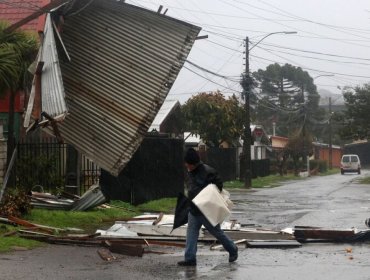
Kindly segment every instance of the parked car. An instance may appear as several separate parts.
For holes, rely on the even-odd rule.
[[[359,175],[361,172],[361,164],[358,155],[354,154],[345,154],[347,155],[343,155],[341,161],[341,174],[343,174],[346,172],[357,172]]]

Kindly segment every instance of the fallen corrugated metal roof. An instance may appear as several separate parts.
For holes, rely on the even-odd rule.
[[[133,6],[120,1],[104,0],[86,1],[88,0],[75,1],[73,6],[55,11],[65,15],[63,24],[58,23],[62,30],[61,37],[72,61],[60,61],[67,105],[69,113],[59,127],[62,137],[81,152],[100,166],[114,175],[118,175],[130,159],[138,147],[175,80],[199,32],[200,28],[151,11]]]
[[[104,195],[101,191],[99,184],[93,184],[81,197],[71,194],[65,192],[59,197],[46,193],[40,193],[32,192],[31,201],[31,205],[37,208],[41,208],[53,210],[62,210],[83,211],[88,210],[101,205],[105,203],[107,200]]]

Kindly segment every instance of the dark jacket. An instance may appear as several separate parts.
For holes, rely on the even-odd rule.
[[[208,184],[215,184],[222,192],[223,184],[216,170],[208,165],[201,162],[197,165],[195,169],[189,172],[188,173],[188,179],[187,183],[188,187],[188,198],[191,200],[197,196],[201,190],[205,188]],[[197,207],[192,203],[190,211],[193,215],[201,215],[201,213]]]

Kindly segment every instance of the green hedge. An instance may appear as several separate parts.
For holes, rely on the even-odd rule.
[[[328,164],[327,161],[323,160],[310,160],[310,170],[313,170],[318,169],[319,173],[322,173],[327,172],[328,168]]]

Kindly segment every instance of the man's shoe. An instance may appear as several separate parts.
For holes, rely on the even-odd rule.
[[[196,261],[182,261],[178,262],[178,265],[181,266],[196,266]]]
[[[234,254],[230,254],[229,257],[229,261],[230,263],[236,261],[238,257],[238,249],[236,246],[236,252]]]
[[[370,218],[367,218],[365,221],[365,225],[370,228]]]

